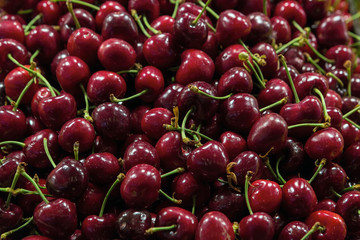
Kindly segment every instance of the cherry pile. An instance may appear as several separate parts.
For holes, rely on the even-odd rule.
[[[322,240],[360,239],[360,56],[360,37],[354,33],[353,24],[360,17],[360,13],[351,14],[346,0],[113,0],[9,0],[0,3],[0,239],[44,240],[48,239],[95,240],[120,239],[203,240],[266,239],[293,240],[317,239]]]

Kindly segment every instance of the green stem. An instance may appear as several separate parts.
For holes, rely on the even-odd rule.
[[[18,11],[17,12],[16,14],[20,15],[24,15],[32,13],[34,10],[32,9],[26,9],[22,10],[22,9]]]
[[[1,239],[5,239],[10,235],[24,228],[28,225],[33,221],[33,216],[31,216],[31,217],[27,219],[25,223],[20,226],[16,228],[6,232],[2,234],[1,235]]]
[[[360,36],[359,36],[356,34],[352,32],[348,31],[349,36],[350,36],[358,41],[360,41]]]
[[[196,134],[200,136],[202,138],[207,140],[208,141],[212,141],[213,139],[199,132],[197,132],[193,130],[185,128],[184,131],[190,134]],[[172,131],[180,131],[184,128],[179,127],[175,127],[170,125],[165,124],[164,127],[167,129],[165,130]]]
[[[347,60],[344,64],[345,69],[346,67],[347,75],[348,84],[347,87],[347,95],[349,96],[353,95],[351,93],[351,85],[352,73],[352,69],[351,71],[352,66],[351,61]]]
[[[162,190],[160,188],[159,193],[161,194],[170,201],[176,204],[181,204],[182,202],[182,200],[178,200],[171,197]]]
[[[343,119],[347,118],[348,117],[354,113],[360,110],[360,105],[357,105],[355,108],[343,115]]]
[[[343,196],[337,192],[332,188],[334,187],[330,187],[330,189],[329,189],[331,193],[333,193],[336,197],[340,198]]]
[[[282,64],[284,67],[290,84],[291,88],[292,89],[296,104],[297,103],[301,102],[300,101],[300,100],[297,93],[295,86],[287,65],[285,57],[283,55],[279,55],[279,59]]]
[[[39,55],[40,51],[38,48],[31,56],[30,59],[30,64],[32,64],[33,63],[35,58]]]
[[[5,208],[8,208],[9,205],[11,200],[12,194],[12,190],[14,190],[19,178],[21,173],[20,174],[20,169],[19,165],[18,165],[15,175],[14,175],[12,183],[10,188],[10,192],[8,194],[7,199],[5,203]]]
[[[323,231],[325,228],[320,225],[320,222],[316,222],[312,227],[301,239],[301,240],[305,240],[309,238],[311,235],[317,231]]]
[[[244,189],[245,193],[244,192],[245,196],[246,205],[251,216],[253,213],[253,212],[251,208],[248,194],[248,190],[250,182],[250,181],[252,174],[250,171],[248,171],[245,178],[245,185]]]
[[[346,25],[347,24],[359,18],[360,18],[360,11],[358,11],[358,12],[351,16],[350,18],[346,19],[345,23],[346,21]]]
[[[175,6],[172,14],[172,18],[175,19],[177,14],[178,9],[180,1],[181,0],[176,0],[175,2]]]
[[[52,157],[48,148],[48,142],[47,138],[43,138],[43,144],[45,152],[50,162],[54,169],[55,167],[56,169],[56,165]]]
[[[117,178],[111,186],[108,191],[102,203],[99,215],[99,217],[102,217],[105,209],[105,207],[109,197],[111,194],[114,188],[125,178],[125,174],[121,173],[117,176]]]
[[[192,212],[191,210],[192,214],[195,214],[196,207],[196,203],[197,195],[196,194],[192,196],[192,202],[193,200],[192,207]]]
[[[264,161],[265,166],[267,167],[270,172],[279,183],[281,182],[280,178],[279,178],[273,169],[270,163],[269,158],[266,158]]]
[[[215,34],[216,32],[216,28],[212,26],[209,22],[206,22],[206,24],[208,27],[208,29],[209,27],[211,31],[212,30]]]
[[[75,25],[76,30],[77,29],[81,28],[81,26],[78,19],[77,18],[75,14],[73,9],[72,0],[66,0],[66,4],[67,8],[70,13]]]
[[[192,112],[193,110],[193,108],[192,108],[190,109],[189,109],[185,116],[184,116],[181,127],[181,136],[184,143],[186,144],[190,142],[190,140],[187,136],[186,138],[185,129],[186,127],[185,126],[188,118]]]
[[[276,50],[276,54],[278,54],[288,47],[294,45],[292,44],[299,42],[302,38],[303,40],[303,36],[298,36],[300,37],[297,37],[293,39],[285,44],[281,46],[277,49]]]
[[[354,126],[355,127],[359,129],[360,129],[360,126],[350,119],[346,117],[344,119]]]
[[[31,28],[43,15],[44,14],[40,13],[34,17],[25,27],[24,30],[24,34],[27,35],[28,35],[28,32],[29,34]]]
[[[238,41],[243,47],[255,62],[259,63],[260,61],[260,59],[253,54],[249,49],[245,43],[240,39]]]
[[[281,184],[285,184],[286,182],[285,180],[280,173],[279,169],[279,165],[282,159],[283,158],[279,158],[276,163],[276,171],[279,181],[280,179]]]
[[[23,166],[21,165],[20,165],[21,167],[20,172],[21,170],[21,175],[26,178],[26,179],[32,183],[36,190],[39,194],[43,201],[47,204],[49,203],[49,202],[41,191],[38,185],[25,171]]]
[[[315,178],[316,178],[318,174],[324,166],[326,163],[326,159],[322,159],[320,162],[320,163],[316,171],[308,182],[310,184],[312,183]]]
[[[161,178],[163,178],[176,174],[181,173],[185,171],[185,169],[181,167],[179,167],[171,171],[161,175]]]
[[[326,73],[326,71],[312,58],[309,54],[305,53],[304,55],[305,55],[307,61],[316,67],[317,70],[323,75],[327,74]]]
[[[15,104],[14,105],[12,110],[15,112],[20,104],[21,101],[23,97],[26,93],[27,91],[35,81],[35,78],[33,78],[29,81],[28,81],[26,85],[18,97],[18,98]]]
[[[287,103],[288,97],[285,97],[269,105],[264,107],[259,110],[261,112],[263,112],[274,107],[285,104]]]
[[[209,7],[206,8],[207,12],[209,12],[215,19],[219,19],[219,15],[213,10]],[[201,0],[198,0],[197,3],[202,7],[206,6],[205,5]]]
[[[152,27],[150,23],[148,21],[146,16],[144,15],[142,18],[146,27],[152,32],[156,35],[158,34],[162,34],[160,33],[162,32]]]
[[[169,231],[173,230],[177,228],[177,226],[178,225],[174,224],[169,226],[156,227],[152,227],[148,229],[145,231],[145,235],[152,235],[154,233],[162,231]]]
[[[253,65],[249,60],[249,54],[248,54],[244,52],[239,54],[239,59],[246,62],[246,65],[244,63],[245,68],[247,66],[250,67],[251,71],[253,72],[261,87],[262,88],[266,88],[264,81],[264,79],[260,77],[260,76],[257,71],[257,69],[256,71]]]
[[[213,99],[220,100],[225,100],[232,96],[234,94],[232,93],[231,93],[225,96],[214,96],[207,93],[201,90],[197,87],[193,85],[189,85],[188,88],[192,91],[196,93]]]
[[[98,6],[91,4],[90,3],[79,0],[71,0],[71,2],[77,4],[85,6],[95,10],[96,11],[100,10],[100,8]],[[52,2],[65,2],[68,0],[49,0]]]
[[[87,93],[82,83],[81,82],[80,87],[84,97],[85,105],[85,110],[83,111],[84,115],[84,118],[90,122],[93,122],[93,120],[91,116],[89,114],[89,101]]]
[[[152,37],[151,36],[146,30],[140,19],[140,18],[137,13],[135,9],[131,9],[131,14],[134,19],[137,23],[143,34],[148,38]]]
[[[268,16],[267,15],[267,0],[263,0],[263,11],[264,15]]]
[[[10,141],[6,141],[0,142],[0,146],[8,144],[11,144],[21,146],[19,147],[23,148],[27,145],[26,144],[18,141],[8,140]]]
[[[112,94],[110,94],[110,101],[113,102],[117,103],[122,102],[128,101],[136,98],[141,96],[145,94],[149,91],[148,89],[144,89],[144,90],[138,93],[126,98],[118,99]]]
[[[211,0],[207,0],[206,4],[203,6],[201,7],[203,7],[201,11],[196,18],[192,23],[192,25],[196,25],[198,21],[201,17],[204,12],[204,10],[205,12],[208,6],[211,2]]]
[[[307,35],[307,32],[294,20],[293,19],[292,23],[295,28],[305,36]]]
[[[327,72],[329,73],[326,73],[326,76],[334,78],[336,81],[340,86],[341,87],[343,88],[344,86],[344,84],[341,79],[331,72]]]
[[[135,69],[129,69],[131,70],[126,70],[118,71],[117,74],[132,73],[137,73],[140,71]]]
[[[73,151],[75,160],[78,161],[79,159],[79,141],[76,141],[73,146]]]
[[[331,122],[331,118],[328,113],[327,110],[325,99],[321,91],[317,88],[313,88],[313,90],[319,97],[321,101],[323,109],[324,115],[324,121],[327,122]]]
[[[288,126],[288,128],[289,130],[294,128],[301,127],[316,127],[325,128],[329,127],[329,123],[299,123],[301,124],[297,124]]]
[[[343,193],[350,191],[356,190],[360,190],[360,184],[356,184],[354,185],[343,189],[342,192]]]
[[[312,46],[308,39],[305,38],[304,40],[308,47],[322,60],[329,63],[333,63],[331,64],[335,63],[335,60],[331,59],[330,59],[326,57],[322,54],[316,49]]]

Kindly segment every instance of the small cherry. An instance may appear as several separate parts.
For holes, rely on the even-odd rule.
[[[306,235],[306,234],[309,230],[309,227],[304,223],[300,221],[291,221],[282,229],[279,235],[278,240],[300,239],[302,239],[302,237]]]
[[[160,166],[160,160],[158,154],[156,150],[150,143],[143,141],[136,141],[132,143],[126,148],[123,158],[123,163],[124,171],[126,172],[134,166],[138,164],[148,164],[157,168],[161,167]]]
[[[166,129],[163,124],[170,124],[171,122],[171,118],[174,117],[173,113],[167,109],[163,108],[153,108],[145,113],[142,118],[141,123],[141,128],[144,133],[149,137],[155,139],[159,139],[166,133]]]
[[[102,29],[103,24],[104,20],[110,13],[117,12],[126,12],[126,10],[119,2],[115,1],[106,1],[100,5],[99,9],[96,13],[95,19],[96,25],[98,29]]]
[[[235,234],[233,229],[232,224],[225,214],[222,213],[217,211],[211,211],[202,216],[202,217],[199,222],[198,225],[196,232],[195,237],[196,240],[226,240],[224,239],[231,240],[235,240]]]
[[[246,139],[240,135],[234,132],[228,131],[222,133],[219,139],[220,143],[221,142],[225,149],[229,157],[230,162],[231,161],[242,152],[246,151],[247,150],[247,146]]]
[[[233,67],[228,70],[223,74],[219,80],[219,82],[217,88],[219,96],[222,96],[227,95],[231,93],[251,93],[253,89],[253,81],[251,76],[244,68],[240,67]]]
[[[116,227],[118,235],[121,239],[128,239],[132,240],[139,239],[139,240],[146,239],[145,232],[148,229],[152,226],[150,213],[146,210],[127,209],[123,211],[122,211],[119,215],[116,222]]]

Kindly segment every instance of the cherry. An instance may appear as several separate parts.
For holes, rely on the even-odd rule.
[[[274,222],[271,217],[271,216],[266,213],[262,212],[257,212],[243,218],[240,222],[239,225],[239,236],[244,239],[273,239],[275,232],[275,226]]]
[[[319,222],[321,227],[324,230],[316,231],[316,232],[312,234],[312,239],[327,239],[331,240],[336,239],[340,240],[341,239],[345,239],[347,231],[345,222],[344,221],[341,216],[335,213],[324,210],[320,210],[320,211],[313,212],[310,216],[308,216],[305,222],[308,226],[308,227],[312,227],[316,222]]]
[[[329,89],[325,97],[326,106],[329,107],[335,107],[339,109],[343,108],[342,107],[342,99],[340,95],[338,93],[331,89]]]
[[[216,25],[216,37],[219,43],[225,46],[228,46],[235,43],[240,39],[245,40],[250,33],[252,28],[251,20],[243,14],[235,10],[227,10],[220,13],[219,18]]]
[[[125,209],[127,210],[122,211],[119,215],[116,222],[116,226],[117,232],[121,240],[122,239],[145,239],[148,237],[144,236],[146,230],[150,228],[152,226],[151,221],[151,217],[150,213],[146,210]]]
[[[85,160],[83,164],[89,176],[90,181],[94,183],[101,184],[108,184],[112,182],[120,172],[120,167],[118,161],[118,160],[115,156],[110,153],[109,153],[103,152],[105,153],[95,153],[88,156]]]
[[[0,137],[0,141],[14,140],[18,140],[22,139],[25,135],[26,131],[26,118],[24,114],[21,110],[17,109],[13,112],[13,107],[9,105],[3,105],[5,106],[0,106],[0,130],[1,134]]]
[[[275,8],[274,13],[275,16],[280,16],[284,18],[290,22],[295,21],[302,27],[304,27],[306,23],[307,17],[306,13],[301,5],[297,1],[291,0],[286,0],[278,3]]]
[[[222,133],[219,139],[219,140],[224,147],[229,157],[230,162],[231,161],[238,155],[246,150],[247,150],[247,144],[245,139],[240,135],[234,132],[228,131]]]
[[[344,220],[349,231],[355,231],[359,229],[360,223],[359,213],[360,203],[360,195],[359,191],[350,191],[345,193],[338,199],[338,200],[336,204],[336,213],[338,213]]]
[[[45,98],[51,97],[51,93],[49,89],[47,87],[43,87],[39,89],[38,89],[34,95],[31,101],[31,111],[34,117],[39,118],[38,107],[40,101]]]
[[[284,18],[280,16],[274,16],[269,20],[271,21],[272,29],[271,37],[274,39],[277,44],[280,43],[284,43],[282,44],[289,42],[291,39],[291,28],[289,22]]]
[[[331,123],[330,121],[331,126],[339,130],[341,129],[342,122],[343,118],[343,116],[340,109],[335,107],[327,107],[327,112],[331,119]]]
[[[171,118],[175,115],[167,109],[163,108],[153,108],[145,113],[142,118],[141,123],[141,128],[144,133],[149,137],[155,139],[159,139],[162,135],[166,133],[166,129],[164,128],[164,124],[170,124],[171,122]]]
[[[0,39],[0,70],[3,71],[8,72],[17,67],[17,65],[8,59],[8,54],[9,54],[21,64],[27,64],[29,59],[29,56],[27,50],[24,45],[13,39],[10,39],[6,38],[4,39]]]
[[[160,164],[160,160],[156,150],[152,145],[147,142],[143,141],[135,141],[128,146],[124,154],[123,161],[123,165],[125,172],[126,172],[134,166],[138,164],[148,164],[153,166],[157,168],[159,168]]]
[[[355,60],[355,56],[351,49],[351,48],[348,47],[344,45],[337,45],[332,47],[327,51],[325,56],[330,59],[332,59],[336,62],[334,64],[336,68],[344,68],[344,63],[348,60],[352,62],[356,61]]]
[[[285,67],[283,66],[276,71],[275,76],[275,77],[280,79],[284,81],[288,84],[290,84],[286,71]],[[290,65],[286,66],[288,67],[289,72],[292,79],[296,78],[300,73],[298,71],[294,66]]]
[[[251,183],[248,194],[251,208],[254,212],[264,212],[270,214],[278,210],[280,206],[282,199],[282,191],[280,185],[275,182],[268,180],[259,179]]]
[[[349,146],[344,153],[343,160],[343,165],[346,171],[346,172],[351,179],[357,182],[360,178],[358,172],[359,168],[360,170],[360,165],[358,159],[359,159],[360,143],[357,141]]]
[[[9,39],[13,39],[17,41],[22,44],[24,44],[25,40],[24,30],[20,22],[12,20],[1,20],[0,23],[0,39],[8,38]]]
[[[104,20],[110,13],[117,12],[126,12],[126,10],[119,2],[115,1],[107,1],[101,4],[99,9],[96,13],[95,19],[96,25],[98,29],[102,29],[103,24]]]
[[[140,99],[146,102],[151,102],[155,100],[160,94],[163,91],[164,87],[164,79],[163,75],[161,71],[155,67],[151,66],[146,66],[139,71],[135,79],[135,88],[138,93],[142,92],[140,96]]]
[[[315,193],[313,189],[309,183],[305,179],[301,178],[292,178],[285,183],[282,189],[283,193],[282,206],[287,213],[291,216],[297,218],[301,218],[309,216],[313,211],[318,201]]]
[[[217,88],[219,96],[223,96],[232,93],[251,93],[253,89],[253,82],[251,76],[244,68],[240,67],[233,67],[228,70],[223,74],[219,80],[219,82]]]
[[[77,212],[83,216],[98,214],[101,208],[106,193],[100,188],[89,182],[84,192],[80,198],[76,202],[76,204]]]
[[[2,160],[2,164],[0,166],[0,186],[3,187],[10,187],[11,184],[19,163],[25,161],[25,156],[23,152],[24,151],[15,151],[6,156],[5,159]]]
[[[165,108],[171,111],[177,104],[178,98],[178,97],[183,89],[183,85],[175,83],[171,84],[169,84],[162,92],[155,101],[154,103],[154,107],[158,107]]]
[[[69,56],[69,52],[65,49],[60,51],[55,55],[55,56],[52,61],[50,66],[51,68],[51,73],[54,75],[56,75],[56,70],[57,66],[60,61],[61,60]]]
[[[128,171],[124,180],[122,181],[120,189],[121,196],[124,201],[128,207],[137,208],[146,208],[155,202],[158,198],[159,193],[161,184],[161,179],[159,171],[154,167],[150,165],[146,164],[138,164],[133,167]]]
[[[341,133],[344,139],[344,149],[345,149],[351,145],[359,140],[360,140],[360,129],[359,129],[345,120],[343,120],[341,124]]]
[[[92,117],[94,121],[94,126],[96,130],[100,135],[110,139],[119,140],[125,140],[128,133],[130,133],[131,122],[130,121],[130,112],[125,106],[114,103],[103,103],[94,109],[92,113]]]
[[[174,28],[175,20],[173,17],[165,15],[162,15],[152,21],[151,26],[152,27],[162,33],[169,33],[173,35],[174,35]]]
[[[200,50],[190,49],[185,51],[181,55],[181,63],[178,70],[177,70],[175,79],[177,83],[184,85],[198,81],[211,82],[215,71],[215,66],[211,58],[204,52]]]
[[[66,122],[61,128],[59,132],[58,138],[59,144],[66,152],[73,152],[74,144],[77,141],[79,145],[79,152],[84,152],[89,151],[92,147],[95,137],[95,132],[94,128],[90,122],[82,118],[75,118]]]
[[[250,43],[268,42],[270,39],[272,31],[272,27],[271,23],[270,18],[263,13],[261,12],[254,12],[247,15],[247,16],[251,23],[251,31],[248,37],[247,41]]]
[[[283,150],[279,155],[278,157],[281,158],[280,166],[279,166],[282,172],[291,173],[295,173],[303,164],[307,160],[303,146],[303,144],[295,139],[290,137],[286,139],[285,145]]]
[[[23,211],[18,205],[11,203],[7,206],[6,206],[4,202],[1,198],[0,201],[0,224],[1,222],[0,232],[3,233],[15,228],[20,224],[23,217]]]
[[[209,30],[207,39],[206,41],[202,46],[201,50],[203,51],[207,54],[214,60],[215,60],[218,54],[218,44],[215,33]]]
[[[202,11],[202,7],[195,4],[196,3],[190,2],[184,2],[179,5],[177,13],[177,16],[180,16],[186,13],[188,13],[192,14],[196,16],[200,14]],[[201,16],[201,18],[204,18],[205,20],[206,15],[206,11],[205,10]]]
[[[34,222],[38,230],[44,235],[51,238],[65,238],[69,236],[76,230],[77,226],[77,217],[76,208],[75,204],[68,200],[63,198],[58,198],[48,203],[42,202],[35,208],[34,213]]]
[[[58,4],[55,4],[57,3],[46,0],[42,0],[37,3],[36,8],[37,12],[38,12],[43,15],[42,16],[41,20],[44,24],[53,25],[57,24],[57,22],[61,15],[61,10]]]
[[[81,227],[81,231],[83,235],[86,239],[93,240],[111,239],[115,237],[116,235],[115,222],[116,224],[116,215],[111,213],[107,213],[109,214],[104,214],[102,217],[94,215],[87,216],[82,223]]]
[[[136,133],[142,134],[143,132],[141,128],[141,121],[145,113],[149,111],[151,108],[147,106],[143,105],[136,107],[131,113],[131,120],[132,130],[135,134]],[[146,135],[142,135],[143,138]],[[150,142],[149,138],[148,141]],[[130,134],[129,138],[131,136]]]
[[[152,21],[160,15],[160,8],[159,1],[155,0],[148,0],[144,1],[136,0],[129,0],[128,5],[128,11],[131,12],[132,10],[136,10],[137,13],[143,15],[146,17],[147,17],[150,22]]]
[[[234,229],[233,231],[232,225],[230,221],[227,217],[227,216],[220,212],[216,211],[212,211],[207,213],[200,219],[196,232],[195,237],[196,240],[206,239],[211,240],[223,240],[227,239],[230,240],[234,240],[235,238]]]
[[[245,62],[239,59],[239,54],[242,53],[247,53],[246,49],[241,45],[239,44],[235,44],[229,46],[222,51],[216,58],[215,63],[216,72],[220,74],[223,74],[228,70],[233,67],[243,67]],[[249,61],[252,62],[252,59],[250,55],[249,57]]]
[[[259,54],[261,57],[265,56],[265,62],[266,62],[265,66],[264,66],[260,64],[260,69],[264,76],[265,77],[269,78],[274,75],[274,69],[278,69],[278,57],[275,50],[274,49],[270,44],[264,42],[260,42],[251,48],[251,52]]]
[[[278,240],[298,239],[300,239],[309,231],[309,227],[304,223],[300,221],[291,221],[282,229],[279,235]]]
[[[330,47],[341,44],[345,45],[349,42],[349,38],[345,21],[342,15],[337,13],[334,13],[322,19],[320,23],[317,28],[317,37],[320,45],[324,46],[325,47]]]
[[[337,203],[336,204],[333,200],[329,199],[324,199],[320,201],[319,201],[315,209],[313,210],[316,211],[321,210],[325,210],[333,212],[335,212],[335,210]]]
[[[297,48],[293,47],[289,47],[289,48],[285,50],[282,52],[284,57],[286,58],[287,63],[293,66],[299,71],[301,70],[305,61],[305,58],[303,52]]]

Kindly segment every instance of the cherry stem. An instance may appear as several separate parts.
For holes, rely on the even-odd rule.
[[[347,60],[344,64],[344,66],[347,72],[347,78],[348,82],[347,89],[347,95],[350,96],[351,96],[351,84],[352,72],[351,67],[352,69],[352,65],[350,60]]]
[[[263,59],[259,57],[258,57],[250,51],[246,44],[240,39],[237,41],[241,44],[239,45],[242,45],[247,52],[252,58],[254,61],[262,66],[265,66],[266,65],[266,61]]]
[[[358,41],[360,41],[360,36],[359,36],[356,34],[352,32],[348,31],[349,36],[353,37],[355,39]]]
[[[0,142],[0,146],[8,144],[11,144],[21,146],[19,147],[23,148],[27,145],[26,144],[18,141],[8,140],[10,141],[6,141]]]
[[[326,159],[322,158],[324,159],[321,159],[320,164],[319,164],[317,169],[316,171],[310,179],[309,181],[308,179],[308,183],[311,184],[315,178],[316,178],[318,174],[324,166],[326,163]]]
[[[252,177],[253,173],[254,172],[248,171],[245,177],[245,185],[244,189],[245,193],[244,192],[245,196],[245,199],[248,210],[251,216],[253,213],[253,212],[251,208],[248,194],[248,189],[250,182],[250,181]]]
[[[331,125],[327,122],[323,123],[302,123],[288,126],[288,128],[289,130],[294,128],[301,127],[307,127],[326,128],[330,126]]]
[[[184,116],[181,127],[181,136],[184,143],[186,144],[190,142],[190,140],[187,136],[186,138],[185,129],[186,127],[185,126],[188,118],[192,112],[193,110],[193,108],[192,108],[190,109],[189,109],[185,116]]]
[[[208,6],[211,2],[211,0],[207,0],[206,4],[203,6],[201,7],[203,7],[201,11],[196,18],[192,23],[192,25],[196,25],[198,21],[201,17],[204,12],[204,10],[205,12]]]
[[[181,204],[182,202],[182,200],[178,200],[172,197],[171,197],[162,190],[160,188],[159,193],[161,194],[170,201],[176,204]]]
[[[73,3],[85,6],[93,9],[97,11],[101,9],[97,6],[87,2],[79,0],[69,0]],[[65,2],[68,0],[49,0],[52,2]]]
[[[279,158],[276,163],[276,171],[279,181],[280,179],[281,184],[285,184],[286,182],[285,180],[280,173],[279,169],[279,165],[282,159],[283,158]]]
[[[177,13],[180,1],[181,0],[177,0],[175,1],[175,5],[172,15],[171,16],[174,20],[176,17]]]
[[[300,100],[297,93],[294,83],[288,68],[285,57],[283,55],[279,55],[279,59],[282,64],[284,67],[290,84],[291,88],[292,89],[296,104],[297,103],[301,102],[300,101]]]
[[[263,0],[263,11],[264,15],[268,16],[267,15],[267,0]]]
[[[197,195],[196,194],[192,196],[192,212],[191,210],[192,214],[195,214],[196,206]]]
[[[117,176],[117,178],[113,183],[109,189],[102,203],[99,215],[99,217],[102,217],[104,213],[105,207],[109,197],[111,194],[113,190],[118,184],[122,182],[122,181],[125,177],[125,174],[121,173]]]
[[[347,24],[359,18],[360,18],[360,11],[356,13],[349,18],[345,20],[346,24]]]
[[[145,89],[140,92],[129,97],[125,98],[119,99],[114,96],[114,94],[110,94],[110,101],[113,102],[118,103],[128,101],[136,98],[145,94],[150,90],[146,89]]]
[[[360,104],[356,106],[356,107],[345,114],[343,115],[343,119],[347,118],[348,117],[354,113],[360,110]]]
[[[233,95],[233,93],[227,94],[229,95],[218,97],[220,96],[214,96],[207,93],[201,90],[197,87],[193,85],[189,85],[188,88],[192,91],[198,94],[214,99],[219,100],[223,100],[227,99]]]
[[[324,121],[327,122],[331,122],[331,118],[328,113],[327,111],[325,99],[321,91],[317,88],[313,88],[313,90],[320,98],[322,104],[324,115]]]
[[[316,67],[316,68],[321,74],[325,75],[326,73],[326,72],[317,62],[317,61],[312,58],[308,53],[304,53],[305,56],[307,61],[312,64],[312,65]]]
[[[77,29],[81,28],[81,26],[75,14],[73,9],[72,0],[66,0],[66,4],[67,8],[70,13],[75,25],[76,30]]]
[[[139,17],[135,9],[131,9],[131,14],[135,21],[136,21],[142,32],[147,38],[150,38],[151,36],[146,30],[140,19],[140,15]]]
[[[178,225],[174,224],[169,226],[156,227],[152,227],[148,229],[145,231],[145,235],[152,235],[154,233],[162,231],[169,231],[173,230],[177,228],[177,226]]]
[[[34,17],[25,27],[24,30],[24,34],[27,35],[28,35],[30,31],[32,26],[41,18],[42,18],[43,15],[44,14],[40,13]]]
[[[20,171],[22,176],[26,178],[28,181],[32,183],[36,190],[39,194],[43,201],[47,204],[49,203],[49,202],[41,191],[37,183],[26,173],[23,165],[22,164],[18,165],[20,166]]]
[[[206,22],[206,24],[208,27],[209,28],[215,33],[216,33],[216,28],[212,26],[209,22]]]
[[[332,193],[337,197],[339,198],[343,196],[342,195],[335,191],[333,187],[330,187],[329,189],[331,193]]]
[[[282,52],[282,51],[290,46],[291,46],[296,43],[303,39],[303,36],[298,36],[300,37],[297,37],[293,39],[285,44],[284,44],[278,48],[276,50],[276,54],[278,54]]]
[[[342,194],[343,193],[350,191],[356,190],[360,190],[360,184],[356,184],[350,187],[345,188],[342,190]]]
[[[48,142],[47,138],[43,138],[43,144],[46,155],[48,158],[50,162],[54,169],[55,167],[56,169],[56,165],[52,157],[48,148]]]
[[[35,80],[34,76],[30,81],[28,81],[26,85],[18,97],[18,98],[14,105],[12,110],[15,112],[20,104],[21,101],[23,97],[26,93],[27,91],[35,81]]]
[[[9,205],[11,200],[12,195],[12,191],[14,190],[20,176],[20,165],[18,165],[16,172],[13,178],[12,184],[11,184],[9,193],[8,194],[7,199],[5,203],[5,208],[8,208]]]
[[[219,15],[212,9],[210,7],[206,7],[207,12],[209,12],[215,19],[219,19]],[[201,1],[203,0],[198,0],[197,2],[200,6],[204,8],[204,7],[206,4]]]
[[[278,175],[276,174],[272,167],[270,163],[269,158],[266,158],[264,161],[265,166],[267,167],[270,172],[274,177],[275,179],[276,177],[276,180],[280,183],[282,182]]]
[[[171,171],[161,175],[161,178],[163,178],[176,174],[181,173],[185,171],[185,169],[181,167],[179,167]]]
[[[118,71],[117,74],[134,73],[138,73],[139,71],[140,70],[132,69],[128,69],[130,70],[126,70]]]
[[[259,77],[262,76],[261,70],[260,72],[259,70],[260,76],[258,73],[255,69],[253,65],[250,61],[249,58],[249,54],[244,52],[243,52],[239,54],[239,59],[243,61],[245,61],[244,66],[248,72],[253,72],[261,87],[262,88],[266,88],[263,77]],[[248,67],[250,67],[251,71],[249,71]]]
[[[274,107],[281,105],[286,104],[288,100],[288,97],[285,97],[269,105],[264,107],[259,110],[261,112],[263,112]]]
[[[14,59],[10,53],[7,56],[13,63],[22,68],[30,73],[34,75],[34,77],[39,78],[49,89],[52,96],[56,96],[56,95],[51,85],[50,84],[43,75],[39,72],[26,67],[18,62],[15,58]]]
[[[33,216],[29,217],[31,218],[26,219],[26,222],[20,226],[16,228],[1,234],[1,239],[5,239],[10,235],[24,228],[28,225],[33,221]]]
[[[38,48],[31,56],[30,59],[30,63],[32,67],[34,64],[35,64],[34,59],[39,55],[40,51]],[[33,67],[32,69],[34,69]]]
[[[33,9],[23,9],[25,10],[19,9],[21,10],[18,10],[16,14],[20,15],[24,15],[29,14],[33,12]]]
[[[344,87],[344,84],[341,79],[331,72],[330,72],[326,73],[327,78],[328,77],[331,77],[335,79],[336,81],[340,86],[340,87]]]
[[[305,240],[309,238],[311,235],[317,231],[324,231],[325,229],[324,227],[320,225],[320,222],[316,222],[312,227],[301,239],[301,240]]]
[[[85,105],[85,110],[83,111],[84,115],[84,118],[90,122],[93,122],[93,120],[91,116],[89,114],[89,101],[87,93],[83,85],[84,84],[80,84],[80,87],[84,97]]]
[[[79,141],[76,141],[73,145],[73,151],[75,160],[78,161],[79,159]]]
[[[208,141],[212,141],[213,139],[199,132],[197,132],[193,130],[185,128],[179,127],[175,127],[168,124],[164,124],[164,128],[165,126],[166,130],[171,131],[181,131],[182,129],[186,130],[184,131],[190,134],[196,134],[200,136],[202,138],[207,140]]]
[[[161,34],[161,31],[158,30],[151,26],[151,25],[148,21],[146,16],[144,15],[142,18],[146,27],[152,32],[156,35],[159,34]]]
[[[359,129],[360,129],[360,126],[350,119],[346,117],[344,119],[350,123],[355,127]]]

